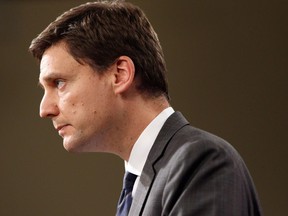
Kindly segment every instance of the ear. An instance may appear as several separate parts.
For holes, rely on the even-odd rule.
[[[120,94],[128,90],[132,85],[134,79],[135,73],[135,69],[133,61],[129,57],[125,56],[120,56],[115,63],[114,78],[114,80],[113,85],[115,94]]]

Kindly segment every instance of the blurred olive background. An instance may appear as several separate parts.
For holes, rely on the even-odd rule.
[[[220,0],[216,1],[210,0],[130,0],[145,11],[157,32],[163,47],[169,72],[170,88],[173,108],[183,112],[193,125],[214,133],[228,140],[242,155],[254,179],[264,211],[265,215],[287,215],[288,207],[287,128],[287,90],[288,30],[287,0]],[[0,190],[0,216],[73,216],[114,215],[116,205],[122,184],[123,160],[111,154],[69,154],[63,149],[61,139],[54,130],[49,120],[43,120],[38,117],[38,108],[42,93],[41,89],[37,86],[39,70],[39,66],[27,50],[32,39],[62,12],[85,1],[68,0],[54,1],[6,1],[0,0],[0,45],[1,77],[0,82],[1,110]]]

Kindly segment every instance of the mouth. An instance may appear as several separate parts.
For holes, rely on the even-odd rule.
[[[61,126],[56,126],[55,130],[56,129],[58,131],[59,131],[66,126],[68,125],[59,125]]]
[[[64,124],[66,125],[60,125],[55,127],[55,128],[58,132],[60,136],[63,136],[64,134],[65,127],[69,126],[69,124]]]

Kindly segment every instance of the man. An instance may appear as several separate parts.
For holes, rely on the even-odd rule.
[[[161,47],[156,34],[142,11],[137,7],[123,1],[98,2],[81,5],[66,12],[49,25],[31,44],[30,51],[40,62],[40,71],[39,82],[45,91],[40,107],[40,117],[51,119],[55,128],[62,137],[65,149],[72,152],[107,152],[115,154],[125,160],[125,170],[132,174],[130,192],[121,194],[116,215],[143,215],[147,216],[170,215],[205,215],[232,216],[261,215],[258,199],[252,180],[244,163],[236,151],[225,141],[211,134],[191,126],[179,112],[175,112],[170,105],[166,77],[166,68]]]

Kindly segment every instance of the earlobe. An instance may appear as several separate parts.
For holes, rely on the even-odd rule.
[[[126,56],[120,56],[115,63],[115,71],[114,76],[115,74],[114,86],[114,90],[115,94],[119,94],[123,93],[129,89],[132,85],[134,79],[135,73],[135,67],[133,62],[132,59]]]

